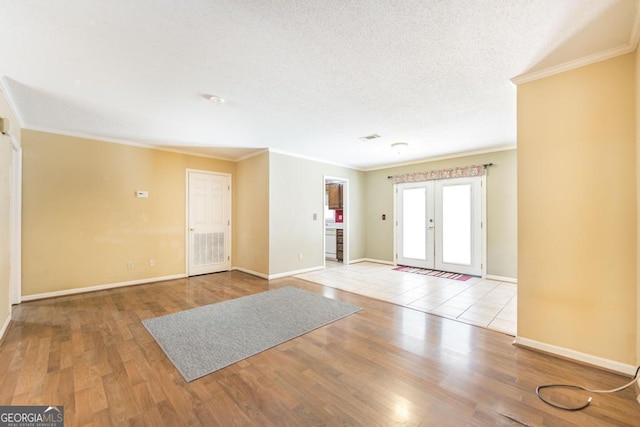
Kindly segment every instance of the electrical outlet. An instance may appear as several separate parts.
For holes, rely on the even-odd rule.
[[[134,261],[128,261],[127,266],[128,269],[133,269],[135,264]]]
[[[152,267],[155,266],[155,261],[154,259],[150,259],[149,261],[149,265]]]
[[[302,260],[303,258],[303,253],[299,253],[299,260]]]

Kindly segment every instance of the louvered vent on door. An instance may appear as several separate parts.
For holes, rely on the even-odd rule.
[[[224,262],[225,258],[225,246],[224,242],[225,236],[224,232],[211,232],[207,233],[194,233],[193,238],[193,265],[198,266],[207,265]]]

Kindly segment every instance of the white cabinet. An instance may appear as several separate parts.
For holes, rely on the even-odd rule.
[[[325,259],[336,260],[336,251],[337,245],[336,228],[325,228]]]

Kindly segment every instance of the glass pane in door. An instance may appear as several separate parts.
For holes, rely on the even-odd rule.
[[[471,211],[471,184],[465,184],[463,185],[451,185],[443,186],[442,191],[442,259],[444,263],[470,265],[472,260],[471,244],[472,240],[471,229],[472,212]]]
[[[414,188],[412,189],[404,189],[403,194],[402,217],[403,224],[402,231],[402,253],[404,258],[410,258],[422,260],[426,259],[426,224],[425,220],[426,210],[426,188]]]

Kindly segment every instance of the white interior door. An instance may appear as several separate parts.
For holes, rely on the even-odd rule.
[[[480,276],[482,264],[482,235],[481,231],[482,217],[481,177],[472,177],[470,178],[459,178],[436,181],[435,186],[436,225],[435,236],[436,247],[435,268],[439,270]]]
[[[433,269],[435,260],[434,255],[434,185],[433,181],[416,183],[405,183],[397,185],[397,246],[398,250],[397,263],[402,265]]]
[[[188,276],[197,275],[229,270],[231,266],[230,252],[231,246],[231,200],[230,175],[193,171],[187,171],[188,179],[187,225],[188,243]]]
[[[482,251],[483,247],[482,220],[482,204],[481,177],[471,177],[398,184],[397,189],[397,230],[396,234],[397,248],[397,264],[480,276],[482,275]]]

